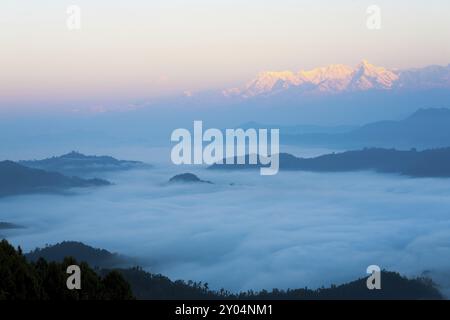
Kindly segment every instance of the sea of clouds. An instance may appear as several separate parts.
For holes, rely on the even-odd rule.
[[[74,240],[137,258],[147,270],[164,274],[171,278],[208,282],[211,288],[223,288],[233,291],[256,289],[315,287],[337,284],[365,276],[366,267],[372,264],[410,276],[419,275],[426,270],[436,275],[446,291],[448,283],[446,275],[450,269],[450,190],[448,179],[415,179],[393,175],[384,175],[368,172],[336,173],[282,172],[275,176],[260,176],[258,171],[214,171],[203,168],[179,168],[160,163],[151,169],[130,171],[105,175],[115,185],[101,188],[74,190],[72,195],[32,195],[4,198],[0,200],[0,220],[22,225],[27,228],[2,231],[13,244],[22,246],[25,251],[66,240]],[[175,174],[188,171],[195,173],[202,179],[214,182],[214,184],[167,184],[168,179]]]

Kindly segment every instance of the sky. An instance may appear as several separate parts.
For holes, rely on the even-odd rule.
[[[179,0],[150,1],[138,0],[121,1],[87,0],[58,1],[54,0],[30,1],[3,0],[0,5],[0,109],[17,108],[40,108],[46,105],[71,102],[96,104],[119,103],[189,91],[199,91],[240,85],[264,70],[293,70],[308,69],[333,63],[357,64],[364,58],[375,64],[393,68],[418,67],[433,64],[447,65],[450,61],[450,21],[447,17],[450,10],[450,2],[442,0],[378,1],[332,0],[305,1],[281,0],[274,1],[200,0],[185,1]],[[381,30],[367,29],[367,7],[376,4],[381,10]],[[81,30],[67,29],[67,7],[77,5],[81,10]]]

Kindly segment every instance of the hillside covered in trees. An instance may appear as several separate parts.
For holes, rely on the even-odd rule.
[[[91,267],[98,268],[96,267],[105,268],[113,268],[127,266],[131,266],[133,261],[129,258],[116,253],[112,253],[104,249],[93,248],[80,242],[72,241],[64,241],[54,245],[50,245],[43,248],[37,248],[24,255],[30,262],[35,262],[42,258],[47,261],[58,262],[63,261],[65,257],[74,257],[79,261],[87,262]]]
[[[80,264],[82,276],[82,290],[68,290],[66,286],[66,269],[68,265],[77,264],[74,257],[66,257],[59,261],[47,261],[38,254],[51,254],[55,258],[61,259],[60,250],[61,244],[57,245],[58,255],[54,255],[55,250],[50,247],[45,249],[33,251],[33,257],[34,262],[30,262],[22,253],[20,249],[15,249],[4,239],[0,244],[0,299],[19,300],[23,299],[42,300],[70,300],[93,299],[117,300],[132,299],[163,299],[172,300],[176,299],[197,300],[235,299],[248,300],[256,299],[271,300],[376,299],[442,299],[443,297],[431,280],[424,278],[408,279],[395,272],[382,271],[382,290],[368,290],[366,286],[366,279],[362,278],[345,284],[312,290],[307,288],[283,290],[274,289],[270,291],[264,290],[258,292],[252,291],[236,293],[231,293],[224,289],[218,290],[210,290],[207,283],[179,280],[173,281],[163,275],[150,273],[139,267],[124,269],[92,269],[85,261]],[[111,255],[105,250],[95,249],[80,243],[71,243],[70,247],[75,244],[77,250],[72,252],[92,253],[97,252],[103,257]],[[80,251],[80,246],[87,247]]]
[[[48,262],[43,259],[40,259],[33,263],[27,261],[20,248],[17,250],[9,244],[5,239],[0,242],[0,300],[125,300],[134,299],[129,284],[125,281],[120,273],[116,271],[105,273],[101,276],[85,263],[78,264],[76,260],[72,258],[66,258],[61,262]],[[67,289],[66,283],[68,275],[66,272],[68,265],[79,265],[81,272],[81,290],[71,290]]]

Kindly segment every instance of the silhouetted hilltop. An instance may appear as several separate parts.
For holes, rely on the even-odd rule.
[[[6,240],[1,240],[0,245],[0,300],[125,300],[134,299],[129,285],[117,271],[113,271],[105,273],[101,276],[86,263],[78,263],[74,258],[66,258],[61,263],[53,262],[48,262],[43,259],[40,259],[34,263],[28,262],[20,249],[17,250],[9,244]],[[69,265],[78,265],[81,270],[81,290],[68,290],[66,284],[68,275],[66,271]]]
[[[29,168],[11,161],[0,161],[0,196],[6,196],[30,193],[49,192],[58,192],[69,188],[78,187],[85,187],[110,185],[110,182],[100,179],[84,179],[76,177],[68,177],[56,172],[49,172],[42,170]]]
[[[443,299],[442,295],[431,280],[427,278],[408,279],[395,272],[382,271],[381,277],[383,285],[383,290],[368,290],[366,283],[367,278],[363,278],[337,286],[333,285],[327,288],[311,289],[306,288],[298,289],[279,290],[279,289],[233,293],[223,289],[217,291],[209,289],[207,283],[180,280],[174,281],[160,274],[152,274],[137,267],[135,268],[118,270],[131,287],[134,295],[138,299],[163,300],[204,299],[208,300],[225,299],[254,300],[252,299],[271,300],[354,300],[362,299],[366,300],[389,299],[405,299],[420,300]]]
[[[337,286],[333,285],[327,288],[321,288],[314,290],[305,288],[301,289],[278,290],[274,289],[270,292],[264,290],[260,292],[240,295],[240,299],[249,299],[300,300],[400,300],[434,300],[443,299],[442,295],[436,287],[436,285],[428,278],[420,277],[411,279],[401,276],[398,272],[384,271],[381,272],[382,290],[368,290],[366,282],[368,278],[361,278],[357,280]]]
[[[119,160],[109,156],[89,156],[78,152],[73,151],[69,153],[58,157],[53,157],[41,160],[36,160],[20,161],[19,163],[28,167],[59,172],[66,174],[84,174],[93,172],[116,171],[150,167],[150,165],[137,161]]]
[[[77,264],[75,259],[68,257],[60,262],[48,262],[42,258],[34,262],[29,263],[20,250],[16,250],[4,239],[0,244],[0,274],[5,275],[0,278],[0,299],[49,299],[53,300],[74,299],[130,299],[134,296],[139,299],[240,299],[244,300],[259,299],[297,300],[320,299],[443,299],[442,295],[436,288],[432,281],[426,278],[407,279],[394,272],[383,271],[381,276],[382,282],[382,290],[367,290],[365,277],[346,284],[313,290],[306,288],[302,289],[262,291],[257,292],[251,291],[235,294],[222,289],[217,291],[210,290],[207,283],[177,280],[173,281],[163,275],[149,273],[138,267],[127,269],[91,269],[88,264],[84,263],[79,264],[82,270],[82,283],[81,290],[66,290],[66,269],[68,265]],[[55,246],[62,252],[57,255],[69,256],[69,252],[64,253],[63,248],[84,247],[81,243],[65,242]],[[100,259],[111,254],[107,251],[89,248],[89,251]]]
[[[200,179],[199,177],[194,174],[190,173],[182,173],[184,174],[180,174],[176,175],[169,179],[169,182],[172,183],[205,183],[212,184],[212,182]]]
[[[94,248],[80,242],[70,241],[66,241],[43,248],[38,248],[24,255],[29,261],[36,262],[39,258],[43,258],[48,261],[55,262],[62,262],[65,257],[72,257],[79,261],[86,262],[90,265],[96,267],[110,268],[115,267],[124,266],[130,263],[127,258],[118,254],[109,252],[108,250]]]
[[[293,170],[323,172],[335,172],[356,171],[371,170],[383,173],[396,173],[413,177],[450,177],[450,148],[434,149],[422,151],[416,151],[415,149],[408,151],[401,151],[393,149],[371,148],[360,150],[329,154],[313,158],[298,158],[289,154],[283,153],[280,154],[280,170]],[[261,164],[252,165],[248,164],[248,156],[246,156],[246,164],[242,165],[237,165],[215,164],[209,167],[212,169],[222,169],[226,170],[260,168]]]
[[[450,109],[444,108],[431,108],[427,109],[420,109],[405,119],[400,121],[381,121],[367,124],[349,132],[339,133],[322,133],[300,134],[281,133],[281,142],[291,144],[310,145],[337,148],[359,148],[367,146],[373,147],[418,148],[427,148],[446,147],[450,146]]]
[[[232,296],[224,290],[218,292],[210,290],[207,283],[179,280],[173,281],[167,277],[160,274],[155,274],[145,271],[139,267],[133,267],[135,268],[123,269],[119,269],[117,270],[130,285],[133,293],[136,298],[142,300],[179,300],[183,299],[188,300],[210,300],[236,298]],[[111,270],[102,270],[101,273],[107,273]]]

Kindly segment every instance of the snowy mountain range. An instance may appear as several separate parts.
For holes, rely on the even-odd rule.
[[[368,91],[373,89],[384,90],[407,89],[421,89],[450,88],[450,64],[447,66],[430,66],[422,68],[402,70],[392,70],[371,64],[368,61],[364,60],[355,67],[339,64],[322,67],[307,71],[302,70],[296,73],[291,71],[271,72],[262,72],[254,79],[241,88],[234,88],[225,90],[221,93],[227,97],[236,97],[247,98],[272,95],[282,92],[292,91],[296,93],[303,94],[317,95],[350,92]]]

